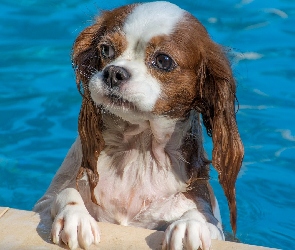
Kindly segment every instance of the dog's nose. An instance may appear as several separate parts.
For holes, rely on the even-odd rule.
[[[107,67],[106,67],[103,72],[103,80],[108,86],[112,88],[118,86],[125,81],[127,81],[130,77],[130,76],[129,72],[125,69],[121,67],[112,65],[111,65]]]

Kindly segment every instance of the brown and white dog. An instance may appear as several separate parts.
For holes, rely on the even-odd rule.
[[[151,229],[166,230],[162,249],[209,249],[212,239],[224,239],[218,204],[209,183],[209,163],[204,152],[202,138],[201,115],[208,134],[213,138],[213,165],[219,173],[219,179],[229,203],[232,227],[235,233],[236,222],[235,182],[243,159],[243,148],[237,128],[235,116],[235,84],[229,64],[221,48],[210,39],[205,29],[195,17],[171,3],[165,2],[153,2],[125,6],[102,14],[93,25],[85,29],[76,39],[73,49],[73,63],[76,73],[77,85],[83,96],[83,100],[79,120],[79,136],[74,143],[46,193],[36,204],[34,210],[45,216],[51,214],[53,219],[52,232],[53,242],[57,244],[62,241],[72,249],[77,247],[88,248],[92,243],[97,244],[100,240],[99,230],[96,221],[102,221]]]

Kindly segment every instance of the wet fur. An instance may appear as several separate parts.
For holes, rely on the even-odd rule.
[[[152,38],[146,50],[147,59],[155,47],[162,46],[165,51],[178,59],[178,67],[169,75],[148,68],[150,75],[163,84],[161,96],[150,113],[138,112],[139,117],[153,117],[149,123],[132,124],[112,114],[102,106],[94,102],[89,89],[89,82],[93,75],[102,70],[109,62],[100,57],[99,44],[107,36],[117,42],[116,51],[118,55],[122,54],[127,46],[122,38],[121,30],[125,20],[137,5],[130,5],[102,13],[93,25],[81,32],[74,44],[72,57],[75,68],[77,86],[83,97],[79,119],[79,137],[73,146],[44,197],[37,204],[34,210],[46,213],[50,205],[56,198],[56,194],[61,193],[66,207],[73,203],[64,192],[71,192],[70,197],[78,197],[78,192],[62,190],[77,187],[83,199],[83,203],[91,215],[98,220],[127,225],[131,225],[154,229],[164,229],[173,230],[171,222],[178,223],[177,219],[199,218],[202,223],[206,223],[211,233],[222,234],[221,221],[218,206],[209,182],[209,164],[203,146],[200,114],[201,115],[208,134],[213,138],[213,165],[219,173],[219,179],[229,203],[233,231],[236,232],[236,216],[235,183],[243,157],[243,147],[237,128],[235,114],[235,98],[236,89],[230,66],[221,47],[212,41],[203,26],[189,13],[185,13],[181,22],[177,23],[177,29],[169,36],[164,35]],[[167,131],[169,140],[159,141],[156,136],[159,131]],[[51,212],[57,219],[59,210],[55,208]],[[202,213],[196,215],[188,211],[196,209]],[[87,246],[87,242],[82,241],[82,245]],[[183,227],[181,219],[178,226]]]
[[[236,232],[236,215],[235,184],[244,154],[244,149],[238,131],[236,123],[235,112],[236,88],[230,65],[222,48],[211,40],[203,26],[190,14],[186,14],[186,19],[181,25],[183,29],[181,33],[174,32],[172,40],[178,43],[170,45],[175,52],[184,51],[190,56],[185,56],[186,60],[192,60],[189,63],[192,67],[189,74],[183,74],[187,72],[175,72],[175,76],[170,78],[186,77],[190,80],[180,78],[179,82],[189,82],[195,78],[196,85],[192,91],[187,89],[181,84],[181,90],[174,90],[164,89],[167,96],[176,95],[176,100],[178,95],[187,102],[182,105],[181,101],[175,102],[175,98],[170,98],[181,107],[166,103],[165,104],[157,103],[155,114],[160,109],[162,114],[173,116],[176,114],[186,115],[189,109],[194,109],[201,113],[208,134],[212,136],[213,144],[213,165],[217,170],[219,174],[219,180],[223,188],[229,204],[233,231]],[[101,36],[118,26],[122,26],[124,15],[117,19],[112,17],[110,12],[105,12],[102,18],[98,19],[97,23],[83,31],[77,39],[74,46],[73,55],[73,62],[77,67],[76,72],[78,85],[81,81],[87,91],[87,83],[92,74],[97,70],[101,70],[103,64],[98,56],[99,52],[96,44]],[[187,47],[179,48],[181,41],[186,41],[192,45],[187,52]],[[134,6],[128,6],[124,12],[127,15]],[[81,114],[83,112],[85,104],[81,107]],[[191,36],[191,34],[198,34],[198,36]],[[82,120],[80,115],[80,122],[87,122]],[[92,144],[89,140],[86,144]],[[95,148],[89,145],[88,148]],[[83,126],[87,129],[87,124]],[[91,134],[91,131],[85,133]],[[160,78],[163,76],[156,76]],[[96,148],[102,148],[98,146]]]

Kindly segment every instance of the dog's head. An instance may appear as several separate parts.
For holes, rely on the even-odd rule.
[[[77,82],[79,89],[82,83],[84,97],[79,120],[79,129],[83,150],[83,166],[88,172],[93,186],[97,183],[96,161],[103,144],[103,140],[100,133],[100,107],[113,113],[132,123],[146,120],[154,116],[167,116],[174,119],[183,119],[193,108],[202,114],[204,123],[208,133],[213,139],[213,165],[219,173],[219,179],[228,200],[231,213],[231,221],[234,232],[236,217],[235,183],[241,164],[243,156],[243,148],[237,128],[235,116],[235,97],[236,89],[230,66],[221,48],[211,40],[205,29],[196,18],[187,12],[168,2],[154,2],[126,6],[110,11],[104,12],[93,25],[87,28],[80,34],[75,42],[73,50],[73,62],[76,72]]]

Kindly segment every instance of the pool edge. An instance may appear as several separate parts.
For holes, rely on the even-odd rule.
[[[65,248],[53,244],[50,240],[50,225],[40,222],[40,215],[31,211],[20,210],[4,207],[0,207],[0,249],[52,249],[52,250]],[[89,250],[96,249],[157,249],[161,249],[161,244],[163,233],[158,231],[139,228],[122,226],[106,223],[98,222],[101,232],[101,241],[99,246],[91,246]],[[213,240],[211,249],[226,250],[230,249],[235,250],[252,250],[256,249],[265,250],[274,248],[269,248],[244,244],[225,241],[221,241]]]

